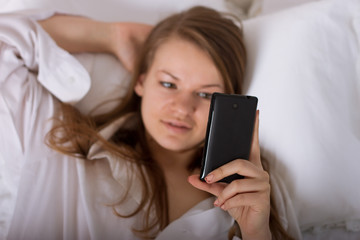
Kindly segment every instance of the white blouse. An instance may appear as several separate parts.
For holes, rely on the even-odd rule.
[[[126,171],[128,162],[110,155],[95,144],[91,148],[87,160],[76,159],[59,153],[49,148],[44,142],[45,136],[51,127],[51,119],[57,110],[59,101],[75,103],[85,96],[91,85],[89,74],[81,64],[70,54],[57,46],[36,21],[50,16],[54,13],[44,12],[36,13],[20,12],[16,13],[0,14],[0,239],[137,239],[131,229],[142,225],[142,212],[131,218],[117,217],[108,205],[116,201],[126,189],[128,181],[132,182],[129,196],[125,203],[117,207],[118,212],[123,213],[137,206],[141,197],[141,185],[136,179],[128,179]],[[213,206],[214,198],[209,198],[199,203],[178,219],[174,221],[161,232],[156,239],[227,239],[228,231],[234,221],[226,212]],[[280,183],[272,187],[275,191],[281,218],[285,227],[297,238],[300,234],[292,206],[286,199],[287,193]],[[121,124],[121,119],[100,132],[108,139]]]

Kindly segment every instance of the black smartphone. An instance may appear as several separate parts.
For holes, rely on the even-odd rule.
[[[200,174],[200,179],[204,182],[206,176],[212,171],[221,166],[231,161],[239,158],[248,160],[249,158],[253,134],[258,99],[253,96],[249,96],[233,94],[214,93],[212,96],[209,114],[207,129]],[[229,183],[234,180],[244,178],[236,173],[223,179],[220,181]]]

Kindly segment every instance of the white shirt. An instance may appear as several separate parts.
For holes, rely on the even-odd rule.
[[[130,195],[126,202],[116,209],[123,213],[134,208],[141,198],[140,183],[127,178],[126,167],[129,163],[121,159],[116,159],[94,144],[90,150],[87,160],[76,159],[56,152],[44,144],[45,135],[51,128],[50,118],[54,116],[60,101],[75,103],[85,96],[91,85],[90,77],[84,67],[70,54],[57,46],[44,30],[37,24],[36,20],[46,18],[54,14],[49,12],[31,13],[0,14],[0,239],[137,239],[131,230],[132,227],[140,226],[143,219],[142,212],[131,218],[118,218],[107,204],[113,203],[125,191],[128,181],[132,181]],[[201,202],[168,226],[158,235],[157,239],[227,239],[227,234],[234,221],[227,213],[213,206],[214,197]],[[283,224],[295,235],[299,233],[290,203],[285,202],[282,197],[287,192],[279,185],[274,187],[278,195],[277,199]],[[101,132],[106,137],[110,137],[122,123],[120,119]]]

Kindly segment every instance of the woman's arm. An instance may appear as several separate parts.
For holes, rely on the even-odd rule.
[[[57,43],[62,48],[72,53],[87,52],[104,52],[114,54],[124,65],[130,72],[133,68],[134,61],[139,49],[139,47],[143,42],[151,29],[151,26],[145,24],[122,22],[103,22],[77,16],[63,15],[56,15],[47,19],[39,21],[39,23]]]

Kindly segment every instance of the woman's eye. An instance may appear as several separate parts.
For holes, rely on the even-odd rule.
[[[163,87],[167,88],[171,88],[176,89],[176,85],[174,83],[161,81],[160,83]]]
[[[211,99],[212,95],[211,93],[201,92],[199,92],[198,95],[199,97],[207,99]]]

